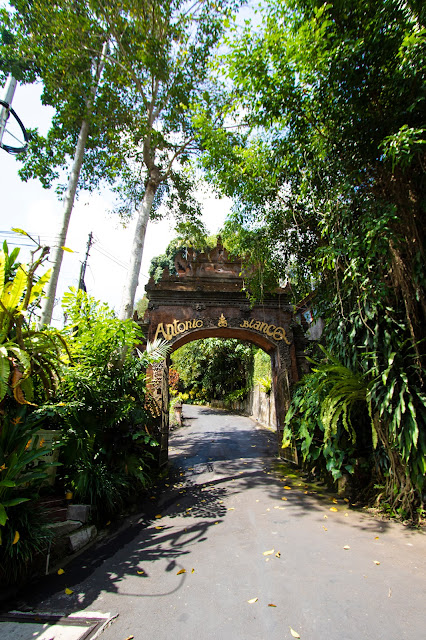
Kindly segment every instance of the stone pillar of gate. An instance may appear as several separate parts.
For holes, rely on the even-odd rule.
[[[168,356],[162,364],[161,389],[161,415],[160,438],[160,446],[159,463],[160,467],[164,466],[168,461],[169,422],[169,373],[170,359]]]
[[[151,399],[151,412],[156,420],[155,436],[159,444],[159,449],[157,449],[157,459],[160,467],[167,463],[168,458],[169,420],[169,368],[170,360],[169,357],[167,359],[153,364],[149,366],[147,371],[148,391],[147,398]]]
[[[292,332],[289,326],[288,334],[291,339],[290,344],[282,342],[278,345],[276,349],[271,355],[271,365],[276,414],[277,430],[277,443],[278,455],[293,462],[298,463],[297,451],[295,447],[290,447],[283,451],[282,447],[285,419],[291,400],[294,388],[299,379],[299,373],[295,345],[293,340]]]

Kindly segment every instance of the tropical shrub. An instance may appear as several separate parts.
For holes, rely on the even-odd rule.
[[[154,452],[157,442],[154,436],[157,420],[149,410],[146,377],[147,367],[158,358],[158,353],[134,352],[143,339],[138,325],[131,320],[119,320],[108,306],[97,301],[82,291],[71,290],[64,296],[63,305],[67,320],[64,332],[70,343],[70,358],[62,373],[61,384],[52,400],[35,412],[53,426],[62,428],[61,459],[63,466],[61,480],[65,488],[71,488],[77,500],[93,505],[96,518],[101,518],[119,510],[130,495],[150,482],[153,472]]]
[[[305,463],[330,472],[335,481],[346,471],[351,474],[356,470],[356,463],[362,458],[364,469],[364,482],[369,485],[370,494],[384,505],[387,511],[406,519],[417,520],[423,508],[422,495],[426,470],[426,440],[424,432],[418,425],[423,424],[426,416],[426,397],[415,380],[416,374],[415,370],[408,375],[404,372],[404,348],[399,352],[374,351],[366,354],[355,372],[343,365],[323,348],[326,360],[320,363],[313,362],[313,371],[304,378],[295,392],[290,409],[286,417],[283,444],[284,448],[295,442]],[[374,489],[381,489],[380,494],[370,491]],[[378,326],[375,340],[381,334]]]
[[[40,505],[33,500],[19,505],[19,508],[10,509],[7,523],[3,530],[3,537],[0,549],[0,581],[3,585],[20,583],[29,576],[34,569],[38,559],[41,565],[53,536],[52,530],[48,526],[45,513]]]
[[[187,395],[194,401],[208,402],[212,400],[222,400],[230,394],[238,392],[239,399],[246,396],[248,392],[248,387],[251,382],[253,367],[253,350],[252,346],[234,339],[225,339],[210,338],[185,345],[172,354],[173,368],[179,373],[179,390]]]
[[[36,269],[46,260],[46,251],[37,246],[32,253],[32,263],[28,266],[17,263],[18,251],[14,250],[10,255],[6,242],[0,254],[0,466],[0,555],[4,581],[16,580],[26,571],[33,552],[40,551],[49,537],[35,510],[34,501],[39,495],[40,487],[47,477],[46,470],[54,464],[46,461],[46,455],[51,453],[52,445],[46,445],[37,435],[41,422],[34,414],[35,402],[38,397],[47,396],[55,390],[60,372],[62,355],[67,352],[65,340],[57,331],[48,329],[37,330],[32,319],[41,297],[43,288],[49,277],[49,272],[36,281]]]

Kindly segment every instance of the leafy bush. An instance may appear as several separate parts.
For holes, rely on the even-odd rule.
[[[424,431],[420,425],[425,423],[426,409],[426,398],[416,383],[416,368],[411,365],[411,371],[404,371],[407,354],[402,343],[399,353],[391,350],[391,343],[398,338],[397,332],[386,333],[379,322],[371,339],[380,345],[380,336],[386,334],[387,347],[383,344],[381,351],[365,352],[363,359],[358,361],[359,370],[355,373],[323,349],[327,359],[321,363],[314,363],[313,372],[305,376],[295,392],[290,409],[286,417],[283,446],[288,446],[295,440],[304,461],[324,468],[337,480],[344,470],[353,474],[357,458],[368,462],[369,472],[365,476],[369,485],[381,490],[377,497],[387,510],[406,519],[417,520],[423,504],[422,495],[426,470],[426,440]]]
[[[255,379],[255,383],[259,385],[264,393],[268,395],[271,393],[272,387],[272,380],[271,376]]]
[[[352,436],[339,420],[332,428],[327,428],[321,418],[321,409],[325,404],[332,385],[328,379],[326,371],[317,366],[316,371],[305,376],[295,392],[290,409],[286,416],[283,438],[283,449],[295,442],[302,459],[311,468],[315,467],[318,473],[325,475],[329,473],[334,480],[340,478],[344,472],[353,473],[357,450]],[[364,453],[366,448],[364,443]],[[358,456],[362,452],[358,451]]]
[[[53,401],[36,410],[36,414],[47,420],[49,425],[62,428],[61,459],[63,463],[62,480],[64,487],[72,488],[76,498],[92,505],[98,519],[121,508],[132,487],[148,485],[153,472],[154,448],[158,445],[154,435],[158,420],[149,410],[146,376],[147,366],[158,358],[158,354],[135,353],[135,348],[143,340],[138,325],[131,320],[119,320],[111,309],[83,292],[72,289],[64,297],[64,306],[67,316],[66,334],[70,344],[70,359],[62,371],[61,385]]]
[[[179,375],[179,389],[195,401],[208,402],[215,399],[223,399],[228,395],[246,388],[251,380],[253,367],[253,347],[234,339],[224,339],[210,338],[185,345],[171,355],[173,366]]]
[[[0,553],[2,578],[6,582],[19,580],[27,571],[34,551],[41,551],[49,537],[47,532],[34,505],[42,483],[47,477],[46,470],[53,464],[46,461],[46,454],[51,453],[51,445],[46,446],[37,434],[41,422],[34,415],[34,399],[42,394],[49,395],[56,387],[60,371],[62,355],[66,352],[66,341],[54,330],[37,330],[31,319],[41,297],[43,288],[49,277],[49,271],[36,282],[36,269],[46,260],[46,251],[38,247],[32,252],[32,263],[28,266],[16,262],[19,250],[15,250],[9,255],[6,241],[0,254]]]
[[[42,557],[46,554],[49,544],[53,537],[52,530],[48,527],[43,510],[32,500],[24,504],[20,504],[19,508],[11,509],[8,520],[3,528],[3,541],[0,547],[0,583],[5,584],[12,584],[21,583],[31,572],[34,568],[35,561],[38,554]]]

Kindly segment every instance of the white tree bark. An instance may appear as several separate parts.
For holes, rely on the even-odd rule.
[[[10,74],[9,74],[4,90],[4,94],[2,100],[8,104],[10,108],[11,107],[13,99],[17,84],[17,80]],[[0,110],[0,143],[2,142],[5,128],[9,114],[8,108],[1,105]]]
[[[75,199],[75,197],[89,131],[90,119],[97,90],[105,63],[105,56],[107,52],[108,43],[104,43],[99,63],[97,69],[94,83],[90,91],[90,95],[86,102],[86,116],[82,123],[72,164],[67,187],[63,200],[63,211],[62,224],[59,236],[58,245],[55,249],[53,259],[53,266],[52,275],[48,284],[46,297],[42,308],[41,318],[39,322],[40,326],[47,325],[51,322],[57,286],[63,257],[63,251],[62,246],[65,246],[70,219]]]
[[[157,187],[154,183],[148,182],[142,203],[139,209],[136,227],[131,251],[129,269],[127,279],[123,289],[121,307],[119,317],[123,320],[133,317],[136,291],[138,285],[146,232],[148,222]]]

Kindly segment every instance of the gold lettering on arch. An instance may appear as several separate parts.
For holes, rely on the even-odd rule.
[[[167,341],[171,340],[177,336],[191,329],[195,329],[200,328],[204,326],[203,320],[199,319],[185,320],[179,321],[175,318],[172,323],[166,323],[168,324],[160,323],[158,324],[156,330],[154,340],[155,341],[160,338],[162,338]]]
[[[154,340],[161,338],[167,341],[169,341],[181,334],[192,329],[198,329],[204,326],[204,320],[195,318],[190,320],[179,320],[175,319],[169,323],[158,323],[156,330]],[[253,318],[250,320],[243,320],[239,326],[245,329],[250,329],[262,333],[276,341],[284,340],[285,343],[289,345],[291,344],[287,337],[285,329],[280,326],[276,326]],[[227,326],[227,321],[222,313],[217,326]]]
[[[241,328],[252,329],[261,333],[265,334],[269,337],[276,341],[284,340],[289,346],[291,344],[287,337],[285,329],[282,327],[277,327],[273,324],[269,324],[253,319],[251,321],[245,320],[239,325]]]

